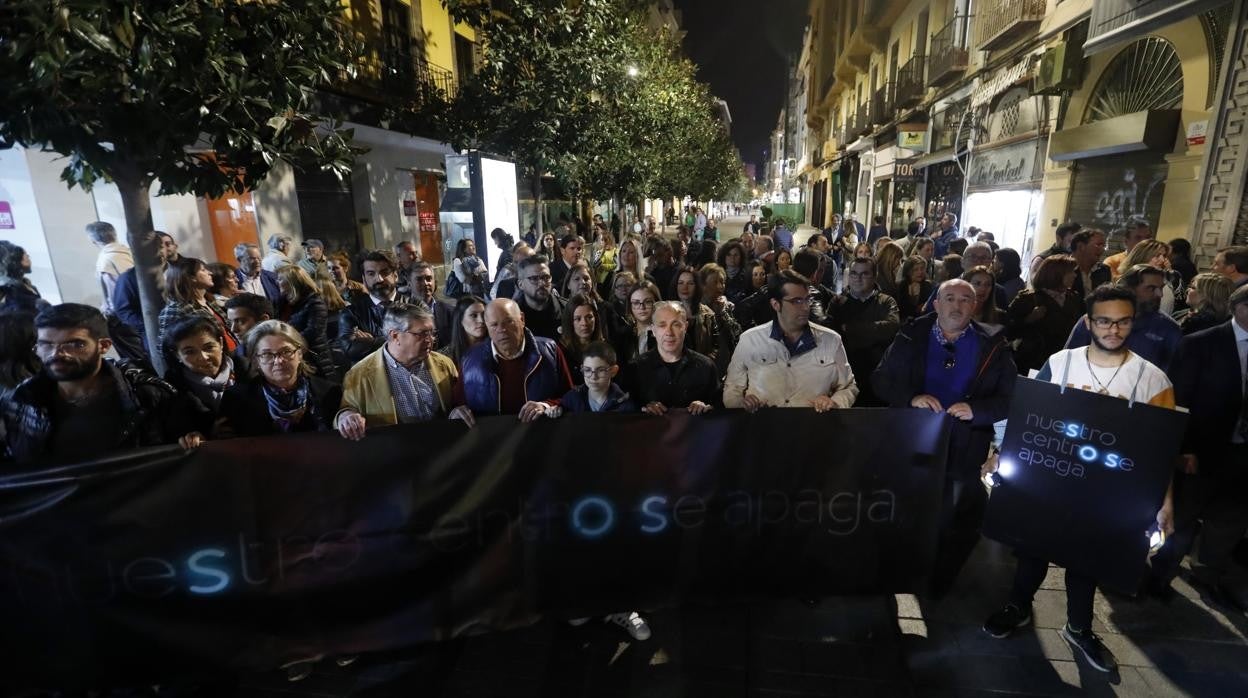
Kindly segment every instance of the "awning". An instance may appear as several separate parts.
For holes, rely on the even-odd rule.
[[[1181,115],[1179,110],[1147,110],[1104,120],[1056,132],[1051,135],[1049,147],[1049,158],[1055,161],[1066,161],[1146,150],[1164,153],[1173,152]]]
[[[1000,70],[986,80],[976,89],[971,98],[971,108],[974,109],[989,104],[995,97],[1011,87],[1031,77],[1034,64],[1033,57],[1029,55],[1013,66]]]
[[[918,169],[945,162],[952,161],[955,157],[955,149],[951,147],[925,155],[916,159],[913,164],[914,168]]]
[[[1137,40],[1162,27],[1226,4],[1227,0],[1096,0],[1092,5],[1088,37],[1083,46],[1083,53],[1088,56]]]

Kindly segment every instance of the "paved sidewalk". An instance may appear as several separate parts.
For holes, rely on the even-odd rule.
[[[1013,558],[995,542],[983,541],[947,599],[939,603],[921,602],[906,594],[895,598],[829,599],[812,609],[793,599],[711,607],[697,606],[648,613],[654,636],[646,642],[632,642],[621,628],[594,621],[577,629],[555,620],[524,629],[363,658],[344,670],[324,661],[310,679],[292,684],[278,671],[244,678],[241,695],[269,698],[297,696],[573,696],[580,697],[747,696],[761,698],[825,696],[1248,696],[1248,617],[1206,605],[1185,583],[1175,584],[1180,594],[1171,604],[1097,595],[1094,626],[1122,665],[1117,675],[1102,675],[1076,660],[1058,633],[1066,613],[1061,571],[1051,571],[1035,602],[1035,624],[1006,640],[994,640],[981,632],[980,623],[1003,601],[1012,577]]]

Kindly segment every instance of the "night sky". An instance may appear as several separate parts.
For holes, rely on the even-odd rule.
[[[757,163],[760,178],[764,170],[762,153],[769,146],[769,135],[776,122],[784,101],[787,56],[791,53],[795,61],[800,54],[803,29],[806,23],[808,0],[674,0],[675,7],[682,11],[682,28],[686,33],[684,44],[686,53],[699,67],[699,79],[709,84],[714,94],[727,101],[732,119],[732,135],[744,161]]]

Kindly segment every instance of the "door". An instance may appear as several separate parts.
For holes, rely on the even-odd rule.
[[[234,246],[241,243],[260,244],[254,205],[250,191],[239,195],[232,194],[213,199],[204,199],[208,213],[214,248],[219,261],[235,264]]]
[[[303,239],[318,239],[324,242],[326,253],[344,249],[348,254],[353,255],[361,249],[350,180],[345,178],[341,180],[331,172],[311,171],[295,169],[295,184],[301,220]]]

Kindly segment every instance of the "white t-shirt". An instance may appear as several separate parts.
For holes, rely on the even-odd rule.
[[[1121,366],[1105,367],[1093,365],[1088,358],[1088,346],[1058,351],[1052,355],[1038,373],[1036,379],[1052,383],[1158,406],[1173,407],[1175,402],[1172,383],[1161,369],[1132,352],[1128,352],[1128,358]]]

